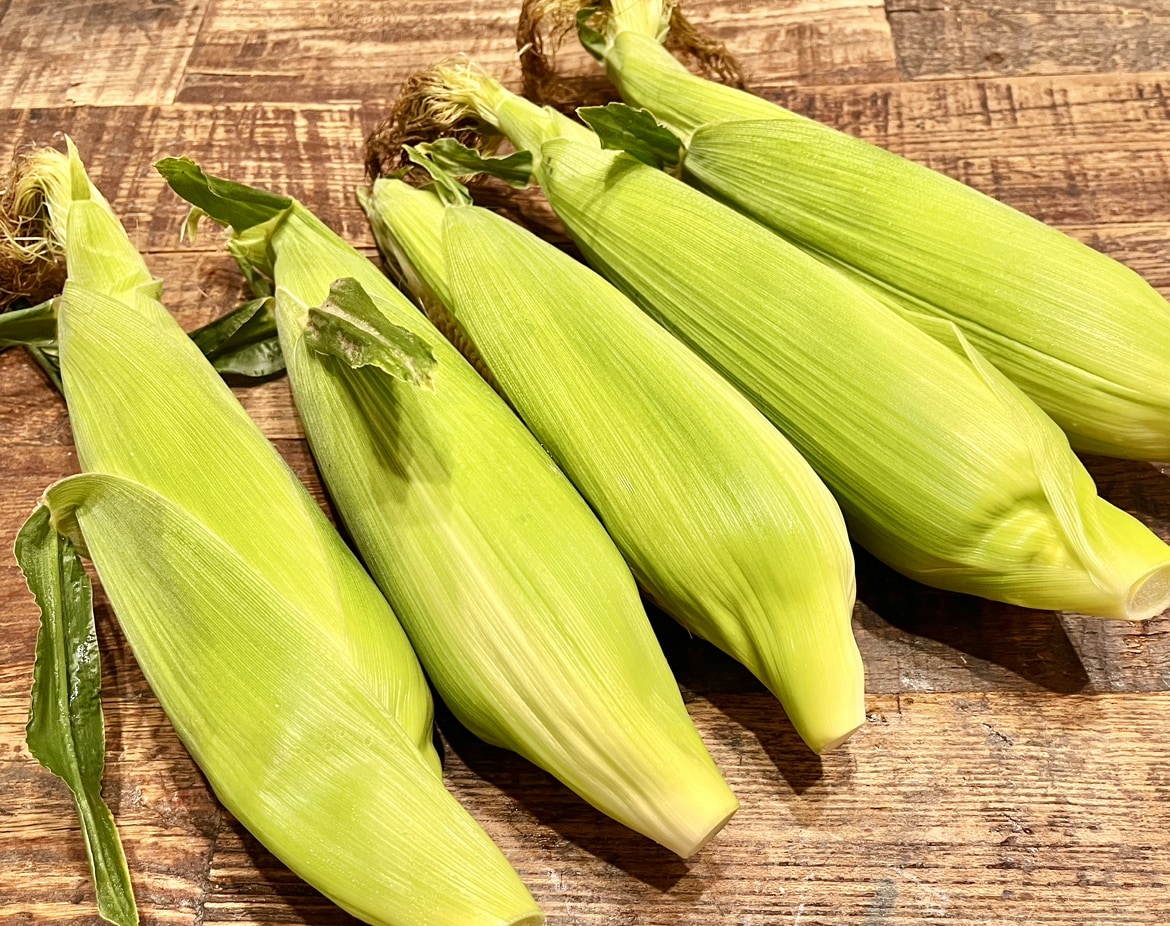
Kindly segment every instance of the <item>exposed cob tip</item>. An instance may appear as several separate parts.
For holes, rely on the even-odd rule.
[[[14,161],[0,196],[0,312],[20,301],[38,302],[60,291],[64,278],[65,218],[71,198],[70,155],[75,156],[72,142],[67,140],[70,156],[51,148],[37,148],[20,156]]]
[[[480,114],[496,110],[505,94],[504,88],[472,61],[463,56],[447,59],[408,78],[390,112],[366,140],[366,168],[371,180],[398,173],[408,163],[403,152],[404,146],[427,143],[444,136],[454,137],[464,144],[485,153],[492,153],[503,139]]]

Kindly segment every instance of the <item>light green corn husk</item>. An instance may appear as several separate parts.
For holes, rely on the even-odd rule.
[[[384,254],[395,254],[421,301],[437,313],[446,309],[511,404],[596,511],[647,595],[686,626],[744,663],[776,694],[802,737],[817,752],[836,746],[864,722],[864,678],[850,620],[855,592],[852,554],[838,505],[805,461],[754,407],[704,362],[588,268],[508,220],[472,205],[446,205],[434,189],[417,190],[398,179],[383,179],[362,200]]]
[[[820,258],[844,269],[902,314],[925,313],[956,323],[973,345],[1064,428],[1074,449],[1126,458],[1170,460],[1170,304],[1133,271],[1074,239],[941,174],[741,91],[691,74],[659,43],[666,38],[673,0],[612,0],[601,53],[610,77],[628,103],[645,108],[681,136],[687,149],[683,170],[690,179]]]
[[[547,770],[603,812],[686,857],[698,850],[728,819],[738,804],[710,759],[691,721],[643,609],[631,574],[594,514],[507,406],[435,328],[374,265],[339,238],[299,203],[208,178],[187,160],[159,164],[172,187],[217,220],[233,226],[231,248],[243,265],[275,280],[277,322],[297,407],[328,489],[369,568],[394,606],[436,688],[458,718],[481,739],[516,751]],[[435,358],[429,389],[403,382],[370,367],[356,368],[310,348],[305,332],[311,311],[328,297],[337,278],[357,280],[385,318],[424,342]],[[264,217],[243,211],[249,194],[275,201]]]
[[[58,303],[61,373],[83,475],[57,482],[43,497],[55,528],[88,550],[136,658],[176,730],[224,804],[285,864],[345,910],[373,924],[538,924],[540,912],[500,852],[445,789],[431,739],[432,706],[425,678],[392,611],[306,491],[159,301],[160,289],[70,146],[69,154],[39,151],[25,174],[26,206],[45,212],[49,239],[64,258],[69,277]],[[44,609],[53,608],[53,573],[33,550],[50,542],[40,507],[22,536],[23,563]]]
[[[582,127],[509,93],[498,83],[463,65],[436,69],[430,81],[415,84],[435,100],[434,118],[445,121],[469,114],[496,126],[518,147],[538,152],[536,174],[550,202],[589,261],[735,382],[802,452],[839,500],[854,538],[894,568],[931,585],[1037,608],[1068,609],[1105,617],[1143,619],[1158,613],[1170,602],[1170,549],[1139,522],[1097,497],[1094,485],[1058,428],[972,348],[953,325],[924,317],[919,323],[937,328],[935,339],[892,312],[848,279],[724,205],[623,153],[584,143]]]

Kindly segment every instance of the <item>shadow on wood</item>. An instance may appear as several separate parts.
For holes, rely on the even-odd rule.
[[[947,690],[947,671],[958,658],[964,672],[982,681],[1002,682],[1002,668],[1032,685],[1058,693],[1083,692],[1090,681],[1079,654],[1066,633],[1057,613],[1031,610],[927,587],[897,573],[855,546],[861,627],[868,633],[908,648],[910,653],[938,663],[938,680],[927,670],[918,681],[901,678],[898,690]]]
[[[687,862],[643,836],[602,814],[550,775],[514,753],[490,745],[478,739],[460,723],[440,701],[436,702],[436,719],[450,750],[472,773],[501,791],[541,825],[552,830],[564,841],[570,843],[661,892],[668,892],[687,872]],[[537,833],[529,833],[525,841],[551,851],[558,848],[555,842],[551,845]],[[496,819],[508,815],[499,807],[484,810],[485,814]],[[560,859],[568,855],[563,850],[556,853]]]
[[[1170,538],[1170,464],[1159,464],[1084,455],[1083,462],[1096,484],[1100,495],[1112,504],[1132,514],[1165,539]]]
[[[649,602],[645,603],[653,627],[673,672],[684,691],[684,698],[699,694],[736,724],[753,734],[789,787],[797,794],[802,794],[823,778],[823,766],[820,758],[807,747],[787,717],[780,703],[748,669],[709,643],[693,636],[672,618]],[[759,705],[759,699],[743,699],[735,695],[760,694],[767,696],[765,703],[775,708],[763,714],[757,709],[746,710],[744,704]]]
[[[214,850],[212,869],[208,874],[213,884],[213,894],[205,897],[200,921],[236,920],[243,911],[251,922],[286,922],[317,926],[358,926],[361,921],[349,915],[318,891],[289,870],[235,819],[228,816]]]

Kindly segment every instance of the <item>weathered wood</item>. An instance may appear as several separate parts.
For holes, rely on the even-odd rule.
[[[912,923],[935,919],[957,924],[1024,922],[1082,926],[1091,910],[1093,923],[1162,925],[1170,914],[1170,748],[1163,734],[1170,696],[965,695],[920,693],[870,698],[869,724],[845,747],[820,759],[799,748],[792,733],[777,726],[774,707],[764,695],[717,695],[691,703],[692,714],[744,806],[721,835],[690,863],[679,861],[597,814],[537,769],[472,740],[448,723],[447,781],[498,841],[556,924],[645,923],[661,924]],[[340,923],[348,920],[285,870],[213,802],[150,695],[119,678],[106,701],[113,739],[107,789],[121,821],[147,923],[275,922]],[[83,858],[75,842],[65,790],[36,770],[10,733],[20,718],[0,714],[2,750],[12,756],[10,800],[36,801],[37,814],[22,814],[4,848],[13,863],[0,868],[0,915],[15,921],[94,923]],[[44,832],[56,833],[46,850]]]
[[[910,78],[964,77],[1021,74],[1055,74],[1166,70],[1170,65],[1170,9],[1163,0],[1131,0],[1097,3],[1086,0],[966,0],[960,3],[939,4],[936,0],[885,0],[901,73]]]
[[[682,3],[687,16],[708,36],[723,42],[740,64],[750,85],[769,90],[786,84],[852,84],[890,80],[897,76],[894,42],[881,0],[792,0],[768,5],[706,0]]]
[[[53,106],[172,103],[196,39],[209,0],[139,0],[97,4],[83,0],[59,0],[55,2],[28,2],[0,5],[0,108],[19,106]]]
[[[391,98],[403,80],[418,70],[456,52],[468,53],[492,72],[513,78],[517,73],[514,35],[518,3],[501,0],[435,3],[424,0],[377,4],[362,0],[345,0],[324,4],[308,0],[277,0],[260,4],[244,0],[220,0],[212,5],[193,53],[177,99],[194,103],[276,100],[330,103]]]
[[[513,81],[518,73],[514,35],[520,3],[515,0],[481,0],[477,3],[418,0],[381,5],[355,0],[324,5],[303,0],[280,0],[259,6],[246,0],[221,0],[211,6],[177,98],[184,102],[231,102],[265,100],[338,102],[391,97],[410,74],[456,52],[467,54],[498,76]],[[687,7],[695,22],[707,25],[715,38],[734,39],[733,50],[748,71],[772,83],[822,83],[890,79],[896,72],[893,47],[881,0],[801,0],[774,8],[698,0]],[[436,30],[436,10],[443,26]]]

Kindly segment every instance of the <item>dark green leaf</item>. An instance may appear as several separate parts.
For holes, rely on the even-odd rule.
[[[495,177],[516,188],[525,188],[531,184],[533,168],[533,158],[530,152],[522,151],[501,157],[483,157],[480,153],[451,137],[445,137],[418,147],[441,168],[457,176],[462,176],[482,173]]]
[[[670,130],[660,125],[649,112],[620,103],[611,103],[601,107],[582,107],[577,110],[578,114],[600,138],[603,148],[624,151],[646,164],[656,168],[672,168],[680,163],[683,143]]]
[[[0,349],[15,346],[29,346],[48,347],[56,344],[57,336],[57,312],[55,299],[51,299],[37,305],[0,314]]]
[[[293,201],[289,198],[205,174],[200,167],[188,158],[165,158],[156,163],[155,167],[174,191],[185,200],[200,209],[218,223],[230,226],[238,232],[270,220],[291,206]]]
[[[312,350],[338,358],[354,369],[373,365],[395,378],[426,387],[430,386],[435,360],[429,346],[417,335],[388,321],[358,281],[352,278],[343,278],[332,283],[329,297],[320,307],[311,309],[304,339]]]
[[[590,21],[599,11],[599,7],[586,7],[579,10],[576,17],[576,26],[579,40],[584,48],[598,61],[604,61],[606,46],[604,35],[590,25]]]
[[[250,301],[190,334],[191,338],[220,374],[259,378],[273,376],[286,368],[279,342],[272,298],[266,297]]]
[[[63,394],[63,387],[60,370],[60,361],[57,347],[55,344],[51,346],[41,347],[32,346],[25,348],[45,374],[58,392]]]
[[[285,370],[286,364],[278,337],[273,337],[240,348],[213,360],[212,365],[221,375],[244,377],[250,379],[265,379],[279,374]]]
[[[104,724],[99,697],[101,674],[90,583],[74,545],[54,529],[47,506],[38,506],[18,534],[14,553],[40,609],[41,623],[37,640],[31,703],[26,735],[29,752],[70,787],[79,816],[102,917],[121,926],[132,926],[139,921],[126,861],[112,815],[100,795],[104,758]]]

